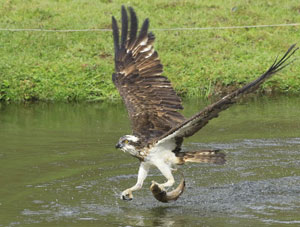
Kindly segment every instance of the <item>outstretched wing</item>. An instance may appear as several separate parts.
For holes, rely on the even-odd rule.
[[[243,94],[249,93],[255,91],[263,82],[269,78],[274,74],[289,65],[292,61],[286,64],[284,64],[295,52],[299,48],[295,48],[296,45],[294,43],[288,50],[282,58],[277,62],[277,58],[271,67],[263,74],[258,78],[250,83],[228,95],[224,97],[218,101],[206,107],[202,111],[188,119],[182,123],[173,128],[168,132],[163,135],[154,142],[157,143],[163,143],[170,140],[174,139],[177,141],[182,141],[183,137],[187,137],[191,136],[203,127],[212,119],[218,116],[221,111],[225,110],[235,103],[238,98]]]
[[[129,7],[130,17],[130,30],[128,33],[128,17],[126,9],[122,5],[122,27],[121,40],[119,40],[119,32],[117,23],[114,17],[112,17],[112,25],[114,41],[115,55],[115,72],[112,77],[112,79],[120,94],[127,108],[132,125],[133,133],[138,136],[144,138],[146,142],[151,139],[159,137],[177,125],[183,122],[185,119],[177,110],[182,109],[181,100],[176,94],[171,85],[170,81],[165,77],[161,75],[163,71],[163,67],[159,60],[157,52],[153,49],[153,43],[155,38],[152,33],[148,33],[149,21],[148,19],[145,20],[138,35],[137,36],[138,25],[138,21],[135,13],[133,9]]]

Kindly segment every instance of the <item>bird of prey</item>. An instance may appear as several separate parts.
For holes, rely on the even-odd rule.
[[[132,191],[140,190],[151,166],[156,166],[167,180],[166,182],[161,184],[154,182],[151,187],[152,193],[157,189],[159,193],[166,194],[166,189],[174,184],[174,178],[172,173],[174,166],[183,164],[188,162],[207,163],[216,163],[221,164],[225,162],[224,154],[216,150],[182,152],[181,148],[184,138],[192,136],[203,127],[212,119],[218,117],[219,113],[234,104],[241,95],[255,91],[263,82],[292,62],[287,63],[287,60],[296,52],[295,44],[290,47],[280,60],[276,59],[269,69],[255,80],[220,99],[220,100],[208,106],[190,118],[186,118],[177,111],[183,109],[180,97],[177,96],[168,78],[162,75],[163,71],[163,67],[159,59],[158,54],[154,49],[153,45],[155,38],[152,32],[148,32],[149,24],[149,20],[145,19],[138,33],[138,20],[135,11],[130,6],[127,11],[123,5],[121,11],[121,35],[119,35],[119,29],[116,19],[112,16],[112,26],[114,43],[115,59],[115,72],[112,76],[112,80],[119,92],[126,106],[131,123],[132,129],[132,135],[126,135],[121,137],[116,145],[116,147],[136,158],[140,161],[137,183],[132,187],[126,190],[121,193],[121,198],[125,200],[130,200],[133,198]],[[177,190],[177,195],[172,195],[173,200],[177,199],[182,192],[181,190]],[[168,197],[159,200],[163,202],[168,202]]]

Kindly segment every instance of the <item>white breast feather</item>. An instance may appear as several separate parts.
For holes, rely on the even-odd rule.
[[[176,164],[177,160],[177,159],[174,152],[171,152],[176,148],[176,144],[174,140],[168,140],[163,143],[156,144],[151,148],[150,149],[149,153],[145,161],[149,161],[151,164],[155,165],[155,163],[162,162],[162,161],[169,164],[169,165]]]

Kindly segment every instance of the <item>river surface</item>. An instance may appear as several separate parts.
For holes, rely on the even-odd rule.
[[[285,224],[289,226],[300,226],[300,97],[280,97],[259,97],[246,100],[225,111],[194,136],[184,141],[184,150],[191,150],[213,148],[221,149],[226,153],[227,161],[226,165],[203,164],[191,164],[180,167],[186,178],[186,189],[182,196],[175,202],[164,204],[155,200],[149,189],[152,179],[162,183],[164,179],[156,169],[152,169],[142,190],[134,192],[134,200],[129,202],[120,200],[119,196],[121,191],[135,184],[139,164],[137,160],[113,148],[120,136],[130,133],[130,126],[125,109],[121,103],[110,104],[106,103],[81,103],[77,104],[49,103],[19,105],[13,104],[8,105],[0,104],[0,226],[150,226],[281,226]],[[198,100],[191,100],[183,102],[186,108],[183,112],[186,116],[190,116],[206,105],[208,101]],[[179,176],[175,174],[178,185]]]

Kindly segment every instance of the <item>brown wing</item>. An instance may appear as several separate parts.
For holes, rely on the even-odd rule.
[[[235,103],[238,98],[243,94],[249,93],[255,91],[263,82],[269,78],[274,74],[282,69],[291,63],[292,61],[286,64],[284,64],[295,52],[299,48],[295,48],[295,43],[288,50],[285,54],[279,61],[275,60],[274,64],[263,74],[258,78],[252,82],[224,97],[220,100],[215,103],[210,105],[205,108],[200,112],[172,129],[168,132],[163,135],[154,142],[159,143],[163,143],[166,141],[171,140],[182,141],[183,137],[187,137],[191,136],[203,127],[212,119],[219,116],[218,115],[221,111],[225,110]]]
[[[163,67],[159,60],[157,52],[153,49],[153,43],[155,38],[152,33],[148,33],[149,21],[148,19],[145,20],[138,35],[137,36],[138,24],[136,15],[133,9],[129,8],[131,22],[130,25],[130,30],[128,33],[128,18],[126,10],[122,5],[122,28],[121,41],[119,41],[119,32],[116,20],[112,16],[112,23],[115,52],[115,72],[112,77],[113,81],[124,101],[132,124],[133,134],[143,137],[146,141],[160,136],[185,120],[184,118],[177,110],[182,109],[181,100],[176,94],[171,85],[170,81],[165,77],[161,75],[163,71]]]

